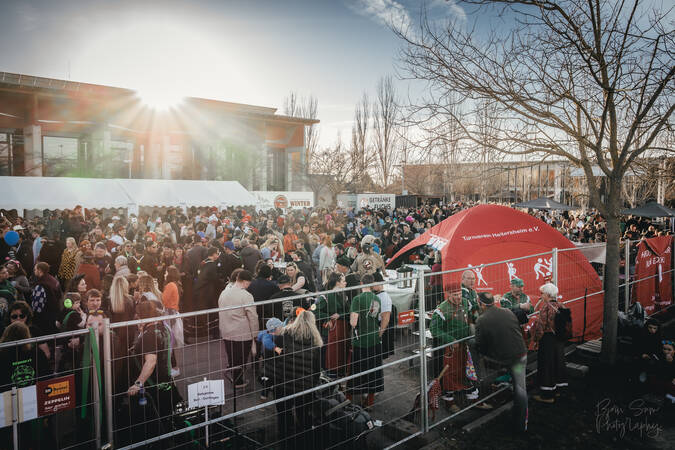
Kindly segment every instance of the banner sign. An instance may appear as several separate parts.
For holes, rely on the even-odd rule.
[[[672,236],[661,236],[641,241],[638,247],[635,265],[635,280],[644,280],[635,282],[632,289],[633,302],[639,301],[648,315],[654,314],[672,304],[671,266],[672,250]]]
[[[37,382],[37,391],[38,415],[43,416],[66,410],[74,409],[76,406],[76,397],[75,380],[74,373],[70,375]]]
[[[220,379],[221,380],[208,380],[202,381],[188,385],[188,398],[189,408],[204,407],[214,405],[224,405],[224,380]]]
[[[275,208],[279,208],[283,210],[292,209],[310,208],[314,206],[314,193],[310,191],[309,192],[295,191],[251,191],[250,193],[256,198],[257,202],[256,207],[260,210],[266,210]]]
[[[373,209],[388,209],[392,210],[395,208],[396,194],[372,194],[342,194],[338,195],[337,200],[338,206],[342,208],[350,208],[357,210],[366,208]]]
[[[18,413],[18,418],[19,422],[23,422],[32,420],[38,417],[38,410],[36,389],[36,385],[31,385],[26,387],[17,389]],[[12,391],[10,390],[0,394],[0,428],[7,426],[11,426],[13,422],[13,406]]]
[[[405,311],[398,313],[398,324],[399,326],[408,324],[413,323],[415,319],[414,314],[414,310],[407,310],[409,311]]]

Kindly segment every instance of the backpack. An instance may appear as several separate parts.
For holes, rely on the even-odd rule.
[[[564,340],[568,340],[572,338],[572,318],[570,309],[560,305],[555,315],[554,322],[554,332],[558,338]]]

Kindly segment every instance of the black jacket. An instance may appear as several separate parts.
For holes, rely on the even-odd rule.
[[[224,287],[221,280],[218,275],[218,268],[216,262],[206,259],[200,267],[197,280],[194,286],[193,301],[194,310],[200,310],[218,307],[218,299],[220,294]]]
[[[509,365],[515,362],[521,357],[525,355],[527,351],[518,320],[514,314],[509,310],[492,306],[480,315],[476,323],[476,330],[475,334],[476,344],[479,352],[491,359],[499,362],[505,365]]]
[[[277,345],[283,349],[282,354],[278,357],[274,358],[274,382],[276,395],[287,395],[299,392],[317,386],[320,382],[319,376],[321,371],[320,362],[320,347],[313,346],[311,342],[298,341],[293,337],[289,335],[281,335],[276,341]]]
[[[240,256],[242,260],[244,268],[254,274],[257,262],[262,259],[261,252],[257,249],[251,246],[247,246],[240,251]]]

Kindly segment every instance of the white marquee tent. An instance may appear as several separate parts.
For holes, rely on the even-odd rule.
[[[80,205],[86,208],[129,208],[129,212],[136,212],[140,206],[216,206],[220,207],[253,205],[258,201],[240,183],[233,181],[132,179],[108,179],[49,177],[14,177],[2,176],[0,180],[0,209],[15,209],[20,212],[25,209],[65,209]]]

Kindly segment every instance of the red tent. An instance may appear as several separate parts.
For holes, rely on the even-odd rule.
[[[536,218],[511,208],[497,205],[480,205],[458,213],[441,222],[397,252],[391,260],[390,265],[417,247],[427,245],[441,251],[443,271],[470,268],[476,275],[475,290],[501,294],[510,290],[510,280],[516,276],[525,282],[525,293],[529,295],[533,304],[537,303],[539,296],[538,288],[547,281],[553,272],[552,248],[569,249],[558,253],[558,285],[562,301],[580,299],[566,305],[572,310],[575,337],[594,338],[600,336],[603,312],[602,282],[586,258],[575,248],[574,244],[553,228]],[[462,271],[443,274],[443,284],[447,286],[452,281],[459,282]]]

